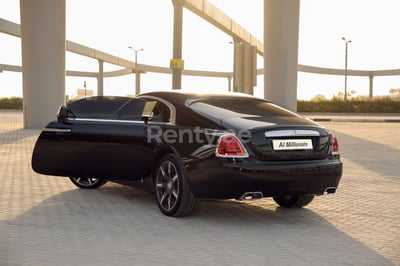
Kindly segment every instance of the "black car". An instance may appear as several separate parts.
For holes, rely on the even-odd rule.
[[[295,208],[305,206],[316,196],[335,192],[343,172],[337,138],[321,125],[263,99],[243,94],[203,94],[171,91],[146,93],[133,98],[103,96],[87,98],[73,102],[60,108],[56,121],[50,122],[42,131],[36,143],[32,157],[32,167],[36,172],[48,175],[69,177],[74,184],[81,188],[97,188],[110,181],[129,185],[134,180],[150,180],[153,187],[159,209],[168,216],[186,216],[191,214],[201,198],[228,199],[257,199],[270,196],[282,207]]]

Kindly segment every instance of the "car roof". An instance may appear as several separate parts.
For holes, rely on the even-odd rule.
[[[192,100],[224,98],[238,98],[245,99],[264,100],[248,94],[239,93],[235,92],[219,93],[200,93],[190,92],[178,90],[172,91],[161,91],[144,93],[137,96],[140,97],[144,97],[149,96],[162,98],[174,104],[175,105],[179,104],[180,105],[185,105],[188,100]]]

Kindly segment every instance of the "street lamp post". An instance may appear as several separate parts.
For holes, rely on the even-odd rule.
[[[140,94],[140,71],[137,71],[137,60],[138,52],[145,50],[143,49],[136,49],[131,46],[128,47],[128,48],[134,51],[134,63],[135,81],[135,93],[136,95]]]
[[[134,57],[135,70],[136,72],[137,62],[137,56],[139,52],[145,50],[141,48],[142,49],[136,49],[131,46],[128,47],[128,48],[134,51],[135,56]]]
[[[347,74],[348,58],[348,44],[352,42],[351,40],[346,40],[346,38],[344,37],[342,37],[342,41],[343,39],[345,43],[345,76],[344,93],[344,100],[347,101]]]

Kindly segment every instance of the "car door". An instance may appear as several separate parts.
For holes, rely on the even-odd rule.
[[[32,160],[32,166],[38,172],[55,175],[70,176],[95,177],[109,179],[138,179],[143,175],[142,160],[142,155],[145,144],[146,146],[145,124],[141,119],[144,105],[144,101],[139,99],[131,99],[108,117],[98,118],[92,114],[90,118],[82,117],[66,117],[64,120],[60,119],[51,123],[45,128],[40,136],[35,148]]]

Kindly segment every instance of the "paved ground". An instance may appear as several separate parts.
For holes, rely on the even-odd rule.
[[[279,208],[269,199],[251,202],[223,201],[202,201],[200,207],[193,216],[179,219],[165,217],[158,211],[153,195],[141,190],[110,183],[98,190],[90,191],[78,189],[65,178],[39,175],[32,171],[30,165],[31,152],[39,130],[23,130],[21,112],[0,112],[0,265],[319,265],[400,265],[400,135],[400,123],[386,123],[322,122],[339,136],[344,164],[344,173],[340,188],[336,194],[316,198],[308,207],[298,210],[288,210]]]

